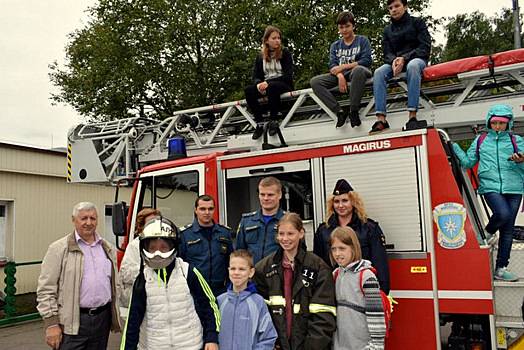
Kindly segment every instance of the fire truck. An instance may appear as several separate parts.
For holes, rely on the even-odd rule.
[[[485,124],[484,115],[492,104],[505,103],[514,107],[516,133],[522,129],[524,117],[524,49],[445,63],[426,68],[418,117],[427,120],[430,127],[420,130],[400,131],[407,117],[405,107],[407,87],[402,76],[391,83],[388,98],[388,119],[393,131],[371,136],[367,133],[375,119],[373,113],[374,100],[370,92],[363,98],[361,112],[362,126],[335,128],[336,117],[309,88],[284,94],[285,111],[278,136],[264,135],[263,141],[250,139],[255,123],[243,100],[180,111],[166,120],[136,117],[107,122],[82,124],[71,129],[68,136],[67,178],[69,182],[111,183],[117,186],[134,186],[128,204],[121,202],[114,205],[114,233],[123,238],[118,248],[123,251],[133,232],[137,213],[143,207],[155,207],[181,227],[193,221],[193,202],[198,195],[209,194],[218,200],[215,220],[236,228],[243,213],[258,209],[257,184],[261,177],[276,176],[283,184],[282,209],[299,213],[307,226],[306,245],[311,250],[315,228],[325,220],[325,201],[338,178],[346,178],[363,197],[369,216],[379,222],[385,234],[390,270],[391,294],[398,303],[394,309],[387,349],[515,349],[524,347],[524,322],[522,313],[524,290],[524,243],[514,243],[509,268],[520,276],[520,282],[501,282],[492,280],[496,247],[487,243],[484,228],[490,213],[475,191],[474,174],[463,171],[450,151],[450,140],[473,139],[475,130]]]

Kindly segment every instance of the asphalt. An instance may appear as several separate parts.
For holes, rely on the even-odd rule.
[[[45,343],[43,325],[42,321],[32,321],[26,323],[0,328],[0,350],[50,350],[50,347]],[[121,335],[117,334],[111,333],[107,350],[119,350]]]

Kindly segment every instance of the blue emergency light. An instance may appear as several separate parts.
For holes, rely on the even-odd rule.
[[[171,160],[183,158],[187,157],[186,146],[185,138],[182,136],[176,136],[168,140],[168,159]]]

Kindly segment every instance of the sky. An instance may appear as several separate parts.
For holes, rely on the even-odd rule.
[[[68,41],[68,34],[85,25],[87,21],[86,9],[95,4],[97,0],[0,0],[0,142],[10,142],[45,148],[66,147],[67,131],[73,126],[82,122],[81,116],[69,105],[51,105],[50,95],[55,89],[48,79],[49,64],[57,60],[61,65],[64,61],[65,53],[64,49]],[[470,0],[433,0],[429,13],[435,17],[452,16],[462,13],[469,13],[477,9],[489,16],[499,13],[502,8],[512,6],[512,0],[492,0],[488,1]],[[445,38],[442,33],[437,33],[437,42],[444,42]]]

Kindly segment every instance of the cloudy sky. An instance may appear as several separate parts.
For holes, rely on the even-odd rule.
[[[65,46],[67,42],[67,34],[87,23],[85,10],[96,2],[95,0],[0,0],[0,141],[18,143],[48,148],[65,146],[67,130],[82,120],[70,106],[52,106],[48,97],[53,88],[48,79],[48,65],[54,61],[63,62]],[[477,9],[491,16],[498,12],[504,7],[511,7],[511,0],[492,0],[488,1],[470,0],[432,0],[433,4],[430,12],[434,17],[451,16],[461,13],[468,13]],[[436,38],[440,41],[445,40],[442,34]]]

